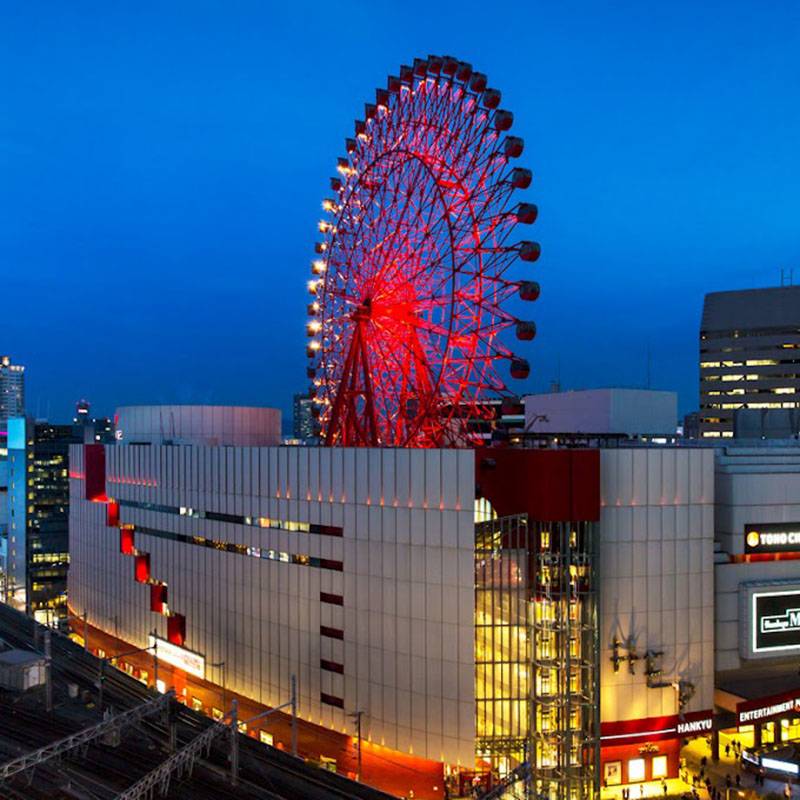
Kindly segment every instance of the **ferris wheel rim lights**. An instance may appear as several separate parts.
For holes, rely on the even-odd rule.
[[[330,184],[335,196],[321,201],[328,218],[317,224],[325,239],[315,242],[307,326],[310,390],[326,445],[399,446],[461,446],[479,443],[475,423],[488,417],[486,400],[509,394],[496,366],[506,361],[512,378],[525,379],[530,365],[502,342],[500,333],[514,327],[518,342],[534,339],[536,323],[515,317],[502,306],[513,297],[526,302],[539,298],[539,285],[526,274],[513,280],[508,274],[517,261],[529,265],[540,257],[539,243],[514,237],[516,226],[534,224],[539,213],[535,203],[510,201],[514,191],[529,188],[532,171],[510,164],[524,152],[523,139],[505,134],[515,122],[512,112],[500,108],[502,94],[469,64],[448,56],[431,56],[402,67],[365,107],[364,119],[355,121],[355,137],[345,139],[346,157],[339,157]]]

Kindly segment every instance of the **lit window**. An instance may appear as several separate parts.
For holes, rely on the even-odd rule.
[[[161,679],[156,680],[156,686],[159,693],[163,693],[162,694],[166,692],[166,686],[165,682]]]
[[[198,698],[192,696],[191,701],[192,709],[196,711],[202,711],[203,707],[202,701]]]
[[[542,550],[548,550],[550,547],[550,531],[542,531],[540,534],[540,545]]]
[[[245,722],[238,722],[237,725],[239,732],[243,733],[247,733],[247,726]]]
[[[645,781],[645,761],[642,757],[628,760],[628,783],[641,782]]]
[[[211,711],[211,715],[214,720],[221,720],[224,716],[222,711],[218,708],[212,707]]]
[[[273,735],[263,730],[259,730],[259,738],[260,742],[269,745],[273,745]]]
[[[666,755],[653,756],[652,763],[652,778],[655,779],[665,777],[667,776],[668,768],[668,760]]]

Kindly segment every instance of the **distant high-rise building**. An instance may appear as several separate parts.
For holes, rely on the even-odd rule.
[[[69,508],[69,444],[83,442],[83,434],[72,425],[56,425],[23,417],[13,417],[8,420],[8,498],[9,520],[6,545],[6,563],[5,599],[32,614],[41,622],[52,623],[66,616],[66,584],[69,561],[68,530]]]
[[[91,406],[88,400],[82,399],[76,403],[75,417],[73,418],[73,422],[77,424],[84,424],[90,420],[90,414]]]
[[[295,394],[293,400],[293,435],[295,439],[305,442],[312,442],[316,440],[317,436],[316,422],[312,413],[314,402],[308,395],[302,394]]]
[[[24,365],[12,364],[9,356],[0,356],[0,422],[4,422],[9,418],[23,415],[25,407],[24,380]]]
[[[706,295],[700,333],[700,435],[704,438],[727,438],[734,436],[734,414],[737,409],[800,409],[800,286],[783,286],[774,288],[719,292]]]
[[[98,418],[91,417],[91,406],[88,400],[82,399],[76,403],[76,410],[73,419],[73,425],[77,437],[87,443],[114,443],[114,426],[112,420],[104,417]]]

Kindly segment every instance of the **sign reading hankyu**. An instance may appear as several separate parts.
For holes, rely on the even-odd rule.
[[[601,723],[601,741],[603,746],[630,744],[641,744],[669,739],[698,736],[711,732],[714,728],[714,713],[712,709],[688,712],[683,715],[668,715],[662,717],[605,722]]]
[[[800,522],[794,523],[766,523],[759,525],[745,525],[745,554],[762,554],[800,552]]]
[[[686,717],[677,721],[676,725],[676,733],[680,736],[696,735],[712,731],[714,722],[713,711],[708,711],[704,712],[699,712],[705,715],[698,718],[692,719]]]
[[[752,649],[754,653],[782,652],[800,649],[800,590],[785,591],[754,591],[751,596],[752,610],[751,616],[752,636]]]
[[[149,640],[151,649],[157,643],[157,655],[158,659],[165,662],[199,678],[205,678],[205,660],[204,656],[176,645],[159,637],[154,637],[151,633]]]

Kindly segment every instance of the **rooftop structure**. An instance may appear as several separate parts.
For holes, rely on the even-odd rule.
[[[677,395],[673,392],[620,388],[595,389],[528,395],[524,397],[525,415],[525,432],[532,434],[569,434],[614,435],[631,438],[646,436],[666,437],[675,435],[677,424]]]

